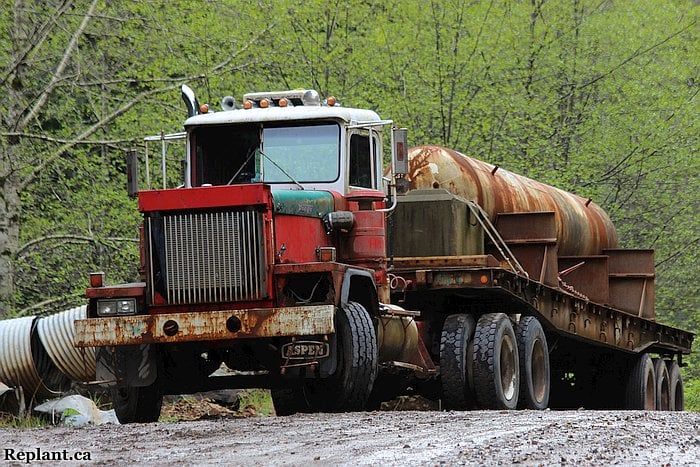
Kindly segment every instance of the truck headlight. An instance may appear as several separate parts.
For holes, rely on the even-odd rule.
[[[118,299],[116,300],[97,300],[97,316],[130,315],[136,314],[136,299]]]

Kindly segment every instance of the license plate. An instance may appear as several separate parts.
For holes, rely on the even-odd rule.
[[[328,343],[313,341],[298,341],[293,343],[288,343],[282,346],[282,357],[285,358],[294,360],[301,359],[310,359],[327,357],[329,354],[329,347]]]

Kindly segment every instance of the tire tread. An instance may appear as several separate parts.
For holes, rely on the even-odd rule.
[[[469,375],[471,369],[472,361],[468,358],[475,325],[474,320],[471,316],[464,314],[454,314],[447,317],[443,325],[440,347],[440,369],[442,385],[442,393],[446,408],[461,410],[473,407],[474,397],[473,392],[470,386]]]

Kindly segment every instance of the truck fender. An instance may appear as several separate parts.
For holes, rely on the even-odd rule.
[[[343,306],[352,301],[357,302],[363,305],[373,319],[379,317],[379,306],[377,293],[373,275],[370,271],[348,268],[344,274],[341,289],[341,293],[339,306]]]
[[[348,268],[343,275],[340,298],[340,303],[336,305],[339,309],[346,305],[351,301],[357,302],[363,305],[367,309],[376,325],[379,312],[377,294],[373,276],[371,272],[358,269]],[[333,334],[329,338],[330,353],[329,357],[321,360],[319,371],[322,377],[330,376],[336,371],[338,355],[337,352],[337,335]]]
[[[121,386],[138,387],[149,386],[155,382],[157,374],[157,362],[155,348],[149,344],[112,347],[96,347],[96,379],[105,387]]]

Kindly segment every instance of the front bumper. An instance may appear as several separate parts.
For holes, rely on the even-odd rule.
[[[305,336],[330,334],[335,332],[333,317],[335,310],[334,305],[320,305],[276,308],[144,315],[91,318],[75,321],[75,331],[74,346],[79,347],[92,347],[204,341],[216,341],[232,339],[290,336]]]

